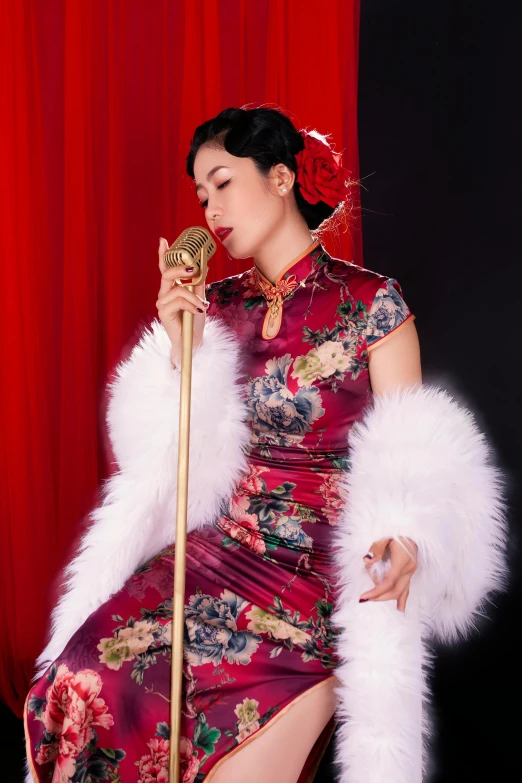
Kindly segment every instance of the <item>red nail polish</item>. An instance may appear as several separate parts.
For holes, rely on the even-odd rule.
[[[359,601],[361,603],[368,601],[370,599],[364,598],[360,598]]]

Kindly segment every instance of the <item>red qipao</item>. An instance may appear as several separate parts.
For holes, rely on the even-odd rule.
[[[500,476],[470,415],[440,388],[422,386],[374,400],[369,383],[368,350],[413,318],[396,280],[329,256],[317,239],[281,272],[274,286],[255,268],[206,287],[210,305],[203,343],[194,353],[185,610],[184,687],[181,753],[184,783],[210,781],[222,760],[256,737],[308,691],[324,686],[335,673],[339,679],[339,738],[337,752],[342,783],[418,783],[425,765],[421,704],[427,693],[421,665],[428,659],[424,641],[431,635],[449,639],[468,629],[490,590],[503,586],[505,525]],[[54,612],[49,644],[38,660],[39,672],[26,701],[25,722],[29,782],[122,780],[126,783],[168,782],[170,676],[179,373],[169,365],[170,342],[157,320],[117,371],[106,416],[119,471],[105,485],[102,505],[91,513],[92,524],[67,572],[66,590]],[[374,539],[407,534],[419,545],[419,567],[404,616],[389,603],[360,606],[357,597],[372,584],[361,559]],[[469,488],[480,477],[479,498],[469,499]],[[457,519],[461,532],[450,529]]]

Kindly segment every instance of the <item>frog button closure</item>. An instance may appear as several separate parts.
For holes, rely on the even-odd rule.
[[[258,288],[266,300],[267,304],[267,309],[262,328],[262,338],[267,339],[272,339],[278,335],[282,321],[284,299],[290,296],[300,284],[295,274],[282,279],[285,274],[299,261],[312,252],[321,240],[317,239],[296,258],[291,261],[278,275],[274,284],[269,280],[255,267],[255,280]]]

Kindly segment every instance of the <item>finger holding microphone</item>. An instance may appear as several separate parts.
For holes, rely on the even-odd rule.
[[[193,293],[176,281],[189,279],[194,276],[194,269],[182,265],[171,267],[166,265],[164,257],[169,245],[166,239],[160,238],[158,253],[159,257],[159,267],[161,274],[161,283],[156,304],[159,319],[163,325],[169,337],[172,346],[171,353],[171,361],[179,367],[181,357],[182,331],[182,324],[183,310],[194,313],[193,351],[201,343],[206,319],[206,310],[209,304],[205,298],[205,281],[195,285]]]

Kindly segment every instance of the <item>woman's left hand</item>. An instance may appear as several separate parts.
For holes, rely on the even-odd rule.
[[[389,600],[397,600],[397,610],[404,612],[409,591],[411,578],[417,567],[417,559],[418,547],[410,538],[399,537],[404,546],[397,540],[392,538],[382,539],[372,544],[369,551],[374,557],[363,556],[366,568],[376,587],[360,596],[360,602],[368,600],[382,601]],[[370,571],[372,565],[383,559],[386,551],[386,556],[391,562],[389,569],[380,584]]]

